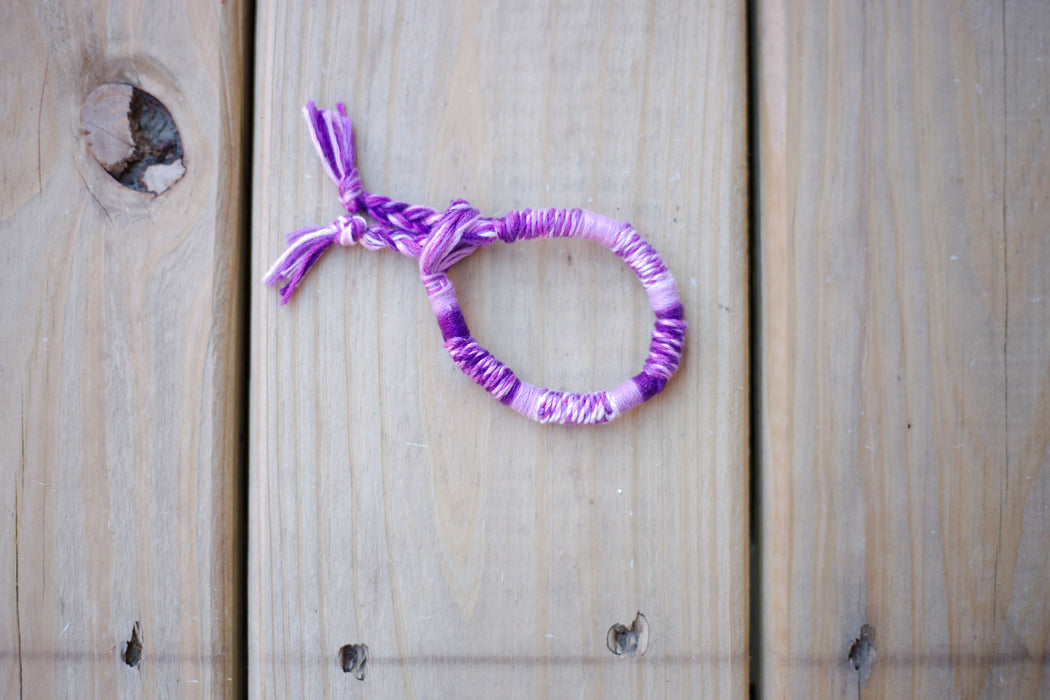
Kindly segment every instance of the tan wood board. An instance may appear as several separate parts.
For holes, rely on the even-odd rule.
[[[366,190],[442,209],[451,198],[465,198],[487,215],[525,207],[583,207],[633,224],[664,254],[682,292],[691,331],[682,368],[661,396],[604,427],[571,428],[533,424],[494,401],[456,369],[446,354],[413,260],[389,251],[329,250],[286,308],[275,291],[256,286],[252,293],[249,615],[250,689],[258,697],[442,697],[742,697],[747,689],[747,341],[745,21],[742,3],[462,3],[312,3],[299,7],[270,2],[258,6],[252,277],[258,281],[293,228],[332,221],[340,212],[335,186],[324,175],[299,111],[308,98],[327,106],[344,99],[355,120],[359,164]],[[451,273],[474,335],[527,381],[564,390],[610,389],[642,366],[653,316],[631,272],[602,247],[576,240],[485,247]],[[648,652],[634,660],[611,655],[605,634],[615,622],[629,625],[640,610],[652,628]],[[339,649],[348,644],[367,644],[370,652],[364,682],[340,670]]]
[[[765,697],[1049,697],[1047,653],[1050,630],[1050,354],[1050,210],[1048,5],[1038,2],[808,3],[782,0],[758,3],[760,130],[760,367],[762,678]],[[865,623],[874,628],[874,654],[858,655],[859,670],[847,656]]]
[[[0,369],[4,399],[0,404],[0,511],[4,533],[0,545],[0,697],[208,697],[237,695],[243,678],[243,632],[238,620],[244,585],[240,572],[243,511],[237,469],[240,377],[237,306],[243,265],[242,174],[247,13],[242,3],[135,4],[119,2],[7,2],[0,7],[0,54],[4,68],[0,86],[0,295]],[[80,113],[94,88],[112,82],[138,85],[166,105],[182,138],[186,173],[158,196],[128,189],[109,176],[89,152]],[[121,658],[137,621],[142,652],[136,668]]]

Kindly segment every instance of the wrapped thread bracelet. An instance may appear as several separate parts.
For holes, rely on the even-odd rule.
[[[659,393],[678,367],[686,333],[683,310],[673,278],[656,251],[629,224],[615,222],[597,214],[579,209],[518,210],[499,218],[483,217],[464,200],[454,200],[444,212],[399,202],[364,191],[356,165],[351,123],[341,102],[333,110],[319,110],[311,100],[304,109],[312,139],[329,176],[338,184],[340,200],[348,213],[326,226],[306,227],[287,235],[289,245],[263,279],[268,286],[282,281],[281,304],[286,303],[308,270],[331,245],[360,245],[373,250],[389,248],[419,260],[420,274],[442,333],[445,348],[461,370],[503,404],[536,421],[577,425],[603,424]],[[507,243],[523,240],[560,237],[578,238],[599,242],[623,260],[642,282],[656,317],[648,356],[642,371],[611,391],[577,394],[539,388],[521,380],[473,338],[462,315],[454,287],[445,272],[479,247],[498,240]],[[358,212],[371,216],[371,227]]]

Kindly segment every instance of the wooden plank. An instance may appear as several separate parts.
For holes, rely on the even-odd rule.
[[[760,96],[761,448],[762,687],[766,697],[1047,697],[1050,581],[1050,363],[1046,352],[1050,323],[1047,107],[1050,79],[1045,62],[1050,10],[1039,2],[820,3],[773,0],[759,3]],[[854,646],[865,623],[873,628],[871,655]]]
[[[0,250],[0,295],[0,363],[5,401],[0,402],[0,506],[4,534],[0,548],[0,697],[209,697],[238,695],[243,687],[243,633],[238,624],[243,587],[240,560],[243,527],[238,464],[240,419],[239,304],[242,273],[242,173],[247,13],[238,3],[15,2],[0,6],[0,50],[5,68],[0,88]],[[180,134],[185,175],[158,196],[125,188],[89,152],[87,131],[102,128],[93,116],[82,125],[82,111],[93,89],[107,83],[134,84],[165,104]],[[101,110],[117,143],[133,143],[129,125],[115,126],[128,111],[132,90],[125,87],[124,104]],[[137,667],[126,665],[122,656],[138,622],[141,648]]]
[[[414,262],[394,253],[341,248],[327,253],[286,308],[273,290],[253,291],[249,598],[251,694],[266,697],[344,696],[351,688],[375,697],[743,696],[747,686],[747,447],[744,7],[739,3],[465,3],[457,9],[426,2],[364,4],[320,2],[301,8],[262,2],[259,9],[253,270],[257,280],[281,250],[287,230],[332,220],[340,211],[334,185],[324,176],[299,110],[308,98],[327,105],[344,99],[355,119],[359,167],[367,190],[438,208],[454,197],[467,198],[486,215],[524,207],[581,207],[631,222],[664,254],[679,283],[692,331],[682,369],[662,396],[607,426],[577,429],[533,424],[500,405],[458,372],[446,355]],[[603,248],[575,240],[488,247],[452,270],[466,316],[480,340],[529,382],[579,391],[614,386],[642,366],[652,315],[635,277]],[[649,652],[636,659],[616,658],[606,648],[607,631],[615,623],[629,624],[640,610],[653,630]],[[367,644],[370,654],[363,683],[340,670],[339,649],[348,644]]]

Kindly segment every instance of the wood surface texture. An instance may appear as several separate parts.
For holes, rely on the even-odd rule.
[[[0,520],[0,698],[227,697],[238,695],[244,660],[241,625],[243,486],[238,477],[240,377],[238,301],[244,264],[242,179],[247,15],[243,3],[16,2],[0,3],[0,268],[0,382]],[[108,82],[134,83],[164,102],[182,135],[187,173],[159,197],[127,189],[107,174],[88,152],[80,113],[90,92]],[[141,661],[133,669],[121,657],[137,620],[141,629]]]
[[[758,2],[760,326],[759,330],[761,509],[761,676],[764,698],[1050,698],[1050,453],[1050,126],[1049,5],[1042,2],[796,2],[772,0]],[[875,628],[875,652],[856,669],[847,656],[864,623]]]
[[[0,697],[735,698],[769,698],[1050,698],[1050,4],[1039,0],[870,2],[831,0],[536,2],[362,2],[15,0],[0,7],[0,479]],[[330,250],[286,307],[259,282],[290,231],[343,213],[307,134],[300,107],[345,101],[357,128],[358,164],[367,190],[438,209],[462,197],[489,216],[524,207],[579,207],[631,223],[661,252],[678,282],[691,328],[682,367],[660,396],[603,427],[538,426],[497,403],[457,370],[445,352],[413,259],[353,247]],[[451,270],[473,334],[526,381],[572,392],[612,388],[643,365],[653,317],[638,279],[603,247],[580,240],[489,245]],[[170,110],[183,145],[185,174],[157,196],[124,188],[92,156],[105,131],[81,120],[91,92],[104,83],[128,83],[152,94]],[[650,629],[645,655],[619,658],[606,648],[607,631],[642,612]],[[363,681],[342,669],[351,643],[369,646]],[[137,624],[142,656],[133,668],[123,659]],[[756,196],[748,220],[749,166]],[[120,159],[122,133],[106,149]],[[121,113],[112,101],[91,114]]]
[[[536,425],[495,402],[457,370],[446,354],[414,261],[394,253],[341,248],[330,251],[285,308],[274,291],[253,287],[250,410],[249,686],[253,697],[588,697],[743,697],[747,691],[747,521],[748,447],[745,15],[741,3],[416,3],[258,3],[252,273],[256,281],[282,249],[284,233],[311,223],[327,223],[342,210],[314,152],[299,109],[309,98],[329,106],[342,99],[355,119],[360,170],[367,190],[438,208],[461,196],[488,215],[524,207],[581,207],[630,222],[663,254],[679,283],[691,331],[682,368],[660,397],[604,427],[570,428]],[[652,320],[643,291],[630,271],[600,245],[564,240],[488,246],[451,271],[471,329],[494,354],[530,382],[576,391],[612,388],[642,367]],[[606,650],[606,632],[615,622],[629,625],[639,610],[647,617],[652,635],[646,655],[629,660]],[[339,668],[339,649],[350,642],[370,648],[364,683]]]

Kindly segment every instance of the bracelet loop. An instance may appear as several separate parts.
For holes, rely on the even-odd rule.
[[[402,203],[365,192],[356,168],[351,121],[340,102],[336,112],[317,109],[311,101],[304,109],[313,140],[329,175],[339,187],[340,199],[349,214],[324,227],[305,227],[288,235],[289,246],[263,279],[270,286],[282,280],[281,303],[286,303],[308,270],[329,246],[360,244],[369,249],[391,248],[419,260],[420,274],[439,325],[447,352],[460,370],[505,405],[536,421],[578,425],[603,424],[660,392],[678,367],[687,329],[675,282],[660,256],[629,224],[616,222],[595,213],[578,209],[518,210],[499,218],[484,218],[464,200],[454,200],[444,212]],[[596,241],[612,251],[636,274],[647,294],[656,319],[651,336],[649,353],[642,371],[613,390],[581,394],[555,391],[524,382],[471,336],[447,270],[479,247],[498,240],[503,242],[562,237]],[[370,227],[357,212],[367,213],[375,222]]]

